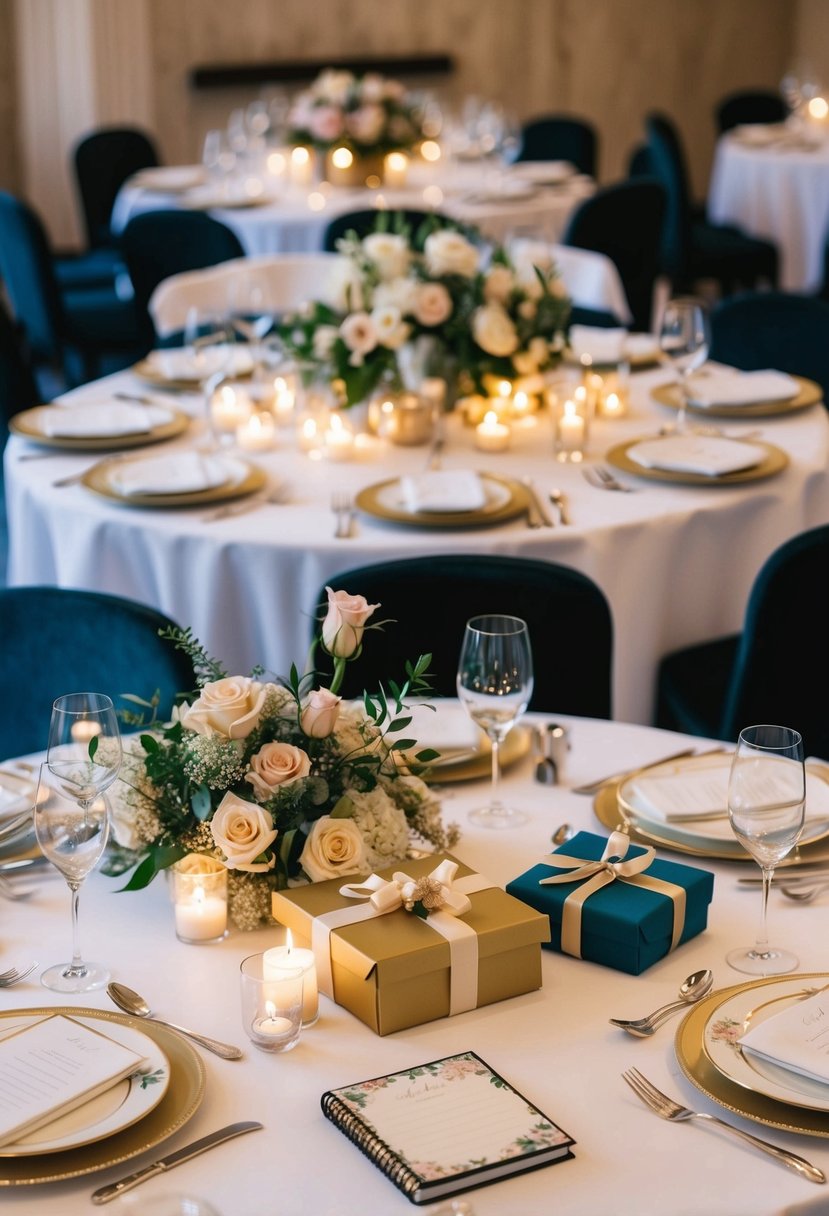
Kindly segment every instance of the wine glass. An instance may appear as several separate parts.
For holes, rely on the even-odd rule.
[[[800,837],[804,825],[805,775],[802,737],[795,729],[773,725],[746,727],[741,731],[731,766],[728,789],[728,812],[732,828],[739,841],[761,867],[763,878],[761,926],[755,946],[730,951],[726,961],[737,970],[763,976],[781,974],[797,969],[799,959],[790,952],[768,946],[767,909],[769,893],[775,867],[792,849]]]
[[[47,767],[57,780],[57,786],[63,797],[75,800],[83,810],[87,807],[113,783],[120,769],[122,754],[120,732],[116,713],[111,698],[103,693],[81,692],[67,694],[56,699],[53,704],[48,738]]]
[[[473,618],[466,624],[457,677],[458,696],[470,718],[485,731],[491,742],[492,766],[491,798],[489,805],[471,812],[470,819],[488,828],[506,828],[527,822],[528,815],[503,805],[499,796],[499,748],[509,732],[525,712],[533,690],[532,655],[527,623],[519,618],[506,615],[484,615]]]
[[[702,301],[689,297],[680,297],[670,300],[667,304],[662,318],[659,339],[661,349],[677,372],[680,402],[676,428],[679,433],[686,431],[686,415],[689,396],[688,377],[706,362],[710,345],[710,332],[707,310]]]

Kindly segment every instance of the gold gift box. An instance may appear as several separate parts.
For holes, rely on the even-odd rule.
[[[449,1015],[450,944],[418,916],[402,909],[332,931],[330,942],[335,1001],[382,1036]],[[461,919],[478,933],[478,1007],[541,988],[541,943],[550,941],[549,919],[495,886],[469,895],[473,909]],[[273,917],[291,930],[296,945],[311,945],[311,922],[316,916],[355,904],[338,892],[345,881],[360,882],[356,875],[272,893]],[[386,879],[401,870],[414,879],[430,874],[445,856],[457,862],[449,853],[406,862],[377,872]],[[457,879],[476,873],[458,861]]]

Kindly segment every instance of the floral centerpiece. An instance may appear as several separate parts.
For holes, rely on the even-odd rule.
[[[314,301],[282,320],[279,334],[291,354],[304,363],[310,363],[343,385],[347,406],[366,399],[384,377],[399,375],[404,381],[413,365],[417,375],[439,374],[448,366],[454,367],[466,382],[462,391],[480,391],[487,376],[511,379],[539,375],[557,363],[565,344],[571,302],[552,259],[514,262],[501,247],[485,250],[460,229],[429,219],[414,235],[402,224],[390,231],[388,213],[381,213],[377,230],[360,240],[353,233],[340,242],[340,257],[324,300]]]
[[[127,857],[115,857],[110,873],[138,862],[125,890],[144,888],[160,871],[192,853],[219,859],[228,869],[229,914],[238,928],[252,928],[270,916],[271,891],[295,882],[318,881],[349,873],[362,873],[403,860],[413,840],[442,849],[456,843],[457,827],[443,828],[438,801],[415,771],[438,756],[431,748],[415,752],[416,742],[404,735],[411,721],[404,698],[428,694],[428,655],[406,665],[406,680],[364,695],[360,704],[345,704],[338,693],[347,664],[360,656],[367,623],[379,605],[369,605],[364,598],[328,588],[328,608],[303,676],[293,667],[285,683],[227,675],[188,631],[169,630],[166,636],[191,655],[200,681],[196,698],[177,705],[172,723],[144,722],[130,711],[126,719],[144,727],[126,744],[120,779],[112,792],[113,836]],[[324,688],[310,666],[318,645],[331,657],[334,674]],[[153,704],[131,697],[145,710]]]
[[[323,151],[342,145],[361,157],[381,155],[391,151],[411,149],[423,136],[416,108],[409,102],[403,84],[376,73],[368,73],[359,77],[348,71],[328,69],[322,72],[309,87],[296,97],[288,118],[290,137],[295,144],[306,144]]]

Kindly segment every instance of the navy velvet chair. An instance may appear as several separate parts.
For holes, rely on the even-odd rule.
[[[415,245],[420,244],[419,237],[422,230],[427,234],[434,228],[449,227],[466,232],[470,237],[479,235],[466,226],[436,212],[410,208],[383,212],[374,207],[344,213],[333,218],[326,228],[323,239],[323,251],[333,253],[338,252],[338,242],[352,231],[361,239],[377,231],[384,230],[395,232],[405,229],[410,235]]]
[[[609,257],[617,267],[628,299],[635,329],[650,331],[654,286],[660,269],[662,233],[666,203],[664,190],[656,179],[638,178],[603,188],[580,204],[571,216],[562,239],[564,245],[600,252]]]
[[[347,665],[343,691],[351,698],[393,680],[403,682],[405,660],[415,661],[421,654],[431,653],[432,684],[436,696],[456,697],[456,674],[465,625],[471,617],[482,614],[503,614],[521,617],[528,623],[534,660],[535,683],[531,709],[602,718],[611,716],[612,619],[608,603],[598,586],[581,573],[549,562],[506,556],[452,554],[401,560],[344,571],[329,580],[333,589],[361,595],[380,606],[374,618],[391,622],[366,636],[360,660]],[[324,614],[327,597],[323,588],[312,612],[316,621]],[[327,656],[317,651],[317,664],[324,670]]]
[[[132,693],[149,700],[159,692],[159,717],[168,718],[178,692],[188,693],[195,688],[195,676],[190,659],[171,642],[158,637],[158,629],[174,624],[166,615],[124,598],[92,592],[40,586],[0,589],[0,677],[7,694],[0,704],[0,755],[3,759],[45,749],[53,699],[71,691],[98,691],[110,695],[117,709],[136,706],[118,700],[122,693]]]
[[[812,379],[822,386],[825,404],[829,399],[829,301],[779,292],[758,292],[737,295],[719,303],[711,314],[711,358],[747,371],[771,368]]]
[[[650,114],[646,120],[647,142],[651,173],[662,183],[666,193],[667,203],[662,252],[663,271],[671,280],[675,292],[692,291],[695,283],[704,279],[716,280],[724,296],[740,288],[752,288],[763,282],[775,287],[778,277],[778,255],[775,245],[748,236],[735,226],[710,224],[692,202],[684,150],[675,124],[664,114]]]
[[[829,718],[826,695],[829,672],[829,525],[807,531],[783,544],[766,560],[753,585],[746,611],[742,633],[686,648],[668,655],[659,664],[656,725],[696,735],[735,741],[743,726],[771,722],[793,727],[802,733],[807,753],[829,760]]]
[[[598,157],[598,135],[593,124],[583,119],[568,115],[551,114],[540,116],[525,123],[521,130],[516,161],[539,161],[562,160],[571,162],[579,172],[595,177]]]
[[[715,108],[715,118],[717,130],[721,134],[741,124],[772,124],[784,121],[788,113],[785,103],[779,93],[767,90],[745,90],[732,93],[723,98]]]
[[[0,446],[2,446],[2,432],[12,415],[41,403],[33,368],[29,361],[22,334],[0,300]]]

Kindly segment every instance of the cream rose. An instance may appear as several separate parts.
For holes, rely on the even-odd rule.
[[[400,348],[406,341],[411,333],[411,326],[403,320],[399,309],[393,306],[383,306],[373,310],[371,314],[371,320],[377,335],[378,344],[388,349],[395,350]]]
[[[472,329],[474,340],[486,353],[498,357],[505,357],[513,354],[518,349],[518,337],[513,322],[501,305],[493,302],[478,308],[472,316]]]
[[[478,250],[461,234],[452,230],[444,229],[432,233],[425,239],[424,250],[428,272],[435,276],[454,274],[469,278],[476,274],[479,264]]]
[[[441,324],[447,320],[451,314],[453,309],[451,295],[441,283],[422,283],[419,288],[415,299],[413,312],[417,321],[424,326],[433,327]]]
[[[372,605],[368,604],[364,596],[353,596],[344,591],[334,591],[331,587],[326,587],[328,598],[328,611],[322,626],[322,639],[326,650],[335,657],[350,658],[360,647],[366,621],[380,605],[376,604]]]
[[[368,313],[360,311],[353,313],[344,319],[340,327],[340,335],[351,353],[350,362],[353,366],[361,366],[364,360],[364,356],[376,348],[378,339],[375,326]]]
[[[403,236],[390,233],[374,233],[367,236],[362,243],[363,250],[374,264],[382,281],[389,281],[406,275],[410,266],[411,254],[408,242]]]
[[[226,868],[251,872],[265,872],[273,867],[276,859],[272,856],[267,862],[255,862],[256,858],[267,851],[277,836],[270,814],[257,805],[228,792],[216,810],[210,823],[210,828],[215,844],[224,852]]]
[[[203,735],[217,734],[232,739],[245,739],[258,724],[270,686],[255,681],[248,677],[225,677],[203,685],[199,698],[180,716],[183,726]]]
[[[270,798],[278,786],[286,786],[308,775],[310,771],[310,759],[302,749],[284,742],[274,741],[266,744],[250,758],[250,769],[245,775],[245,780],[252,785],[257,797],[264,800]]]
[[[515,285],[514,275],[508,267],[502,264],[495,264],[487,273],[484,283],[484,298],[488,301],[494,301],[505,304]]]
[[[310,693],[302,709],[300,720],[301,727],[305,734],[313,738],[324,738],[329,736],[334,730],[339,713],[341,697],[331,693],[328,689],[319,689]]]
[[[301,866],[312,882],[324,881],[349,873],[364,873],[367,869],[363,839],[353,819],[324,816],[313,824],[299,859]]]

